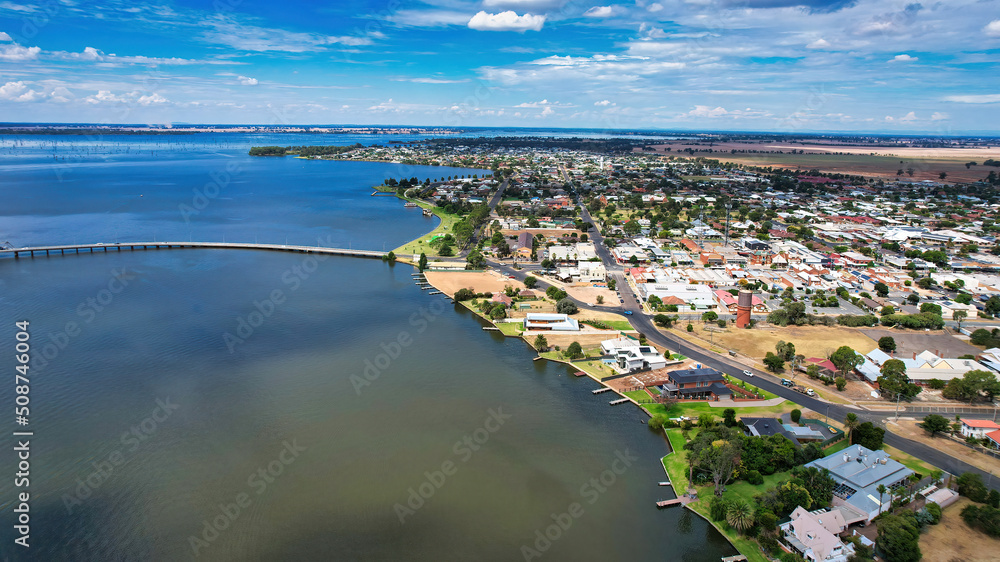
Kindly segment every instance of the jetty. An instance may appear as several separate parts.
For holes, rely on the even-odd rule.
[[[430,295],[444,294],[444,293],[438,290],[435,290],[428,293]]]
[[[107,252],[114,251],[120,252],[125,251],[175,249],[234,249],[274,251],[360,257],[381,259],[389,253],[381,251],[335,248],[315,246],[228,242],[131,242],[129,243],[107,243],[59,245],[12,248],[0,248],[0,256],[12,255],[16,260],[24,256],[30,257],[58,255]]]
[[[486,326],[482,327],[483,332],[484,331],[491,331],[500,332],[500,329],[494,326]]]
[[[630,398],[619,398],[621,399],[614,400],[610,402],[609,401],[609,405],[615,405],[630,402]]]
[[[612,389],[609,387],[601,387],[603,388],[596,389],[592,391],[592,394],[598,394],[609,391]]]
[[[727,557],[724,557],[720,560],[723,562],[743,562],[747,561],[746,555],[739,555]]]
[[[573,373],[573,374],[578,377],[585,376],[587,375],[587,373],[583,371],[577,371]]]
[[[662,482],[658,482],[659,486],[671,486],[671,483],[668,481],[664,481]]]

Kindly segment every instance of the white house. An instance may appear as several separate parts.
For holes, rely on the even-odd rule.
[[[963,419],[961,422],[961,434],[966,437],[972,436],[977,439],[983,439],[986,435],[995,431],[1000,430],[1000,425],[990,420]]]
[[[666,367],[666,359],[652,346],[639,345],[637,341],[625,337],[612,340],[606,340],[601,343],[602,353],[613,357],[615,361],[613,368],[620,374],[626,374],[641,369],[661,369]]]
[[[524,324],[527,331],[579,331],[579,322],[565,314],[549,313],[527,313]]]
[[[805,559],[815,562],[846,562],[849,557],[854,554],[854,546],[850,543],[846,544],[836,535],[847,527],[839,511],[828,511],[821,510],[809,512],[800,506],[792,512],[790,521],[780,526],[785,542],[800,553]]]

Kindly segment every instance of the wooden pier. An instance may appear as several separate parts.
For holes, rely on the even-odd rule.
[[[587,373],[583,371],[577,371],[573,373],[573,374],[578,377],[585,376],[587,375]]]
[[[608,391],[612,390],[611,389],[610,387],[601,387],[603,388],[596,389],[592,391],[592,394],[599,394]]]
[[[630,398],[623,398],[615,400],[609,402],[609,405],[615,405],[630,402]]]
[[[502,331],[498,328],[494,326],[485,326],[481,329],[484,331],[492,331],[499,332]]]

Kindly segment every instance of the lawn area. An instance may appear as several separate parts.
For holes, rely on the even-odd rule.
[[[692,402],[688,403],[678,402],[673,404],[668,408],[662,404],[646,404],[642,406],[652,414],[665,414],[669,417],[674,418],[685,416],[695,418],[704,413],[712,413],[718,420],[722,420],[724,408],[712,408],[705,402]],[[762,416],[768,413],[771,418],[801,407],[789,401],[786,401],[774,406],[734,407],[738,415],[751,415]]]
[[[756,541],[741,537],[736,531],[731,529],[723,522],[716,523],[712,522],[709,516],[709,507],[707,498],[712,494],[710,490],[705,499],[699,499],[699,501],[688,504],[688,507],[700,515],[722,533],[737,550],[747,558],[748,562],[770,562],[768,558],[764,555]]]
[[[644,390],[636,390],[632,391],[627,391],[623,393],[626,396],[640,402],[645,400],[647,401],[652,399],[648,393]]]
[[[634,329],[631,324],[627,321],[604,321],[603,323],[607,325],[612,329],[623,331],[633,331]]]
[[[418,255],[423,252],[429,257],[438,256],[436,249],[431,247],[429,243],[432,238],[437,235],[443,235],[451,232],[454,226],[462,217],[455,214],[450,214],[437,207],[416,199],[404,198],[400,198],[406,201],[415,203],[423,209],[428,209],[441,219],[440,224],[430,232],[393,250],[393,252],[401,258],[411,259],[414,254]]]
[[[681,429],[674,428],[665,430],[673,452],[662,458],[662,462],[665,469],[676,493],[683,494],[689,486],[688,475],[688,465],[686,459],[686,452],[682,449],[686,442],[683,436]]]
[[[523,332],[523,322],[511,323],[503,322],[501,323],[497,323],[496,325],[500,330],[504,334],[510,336],[520,336],[521,332]]]
[[[838,452],[850,446],[849,439],[845,438],[824,449],[824,454],[827,456]]]
[[[745,382],[739,379],[737,379],[728,375],[723,375],[728,382],[745,389],[750,390],[753,388],[757,388],[757,392],[763,396],[765,400],[770,399],[777,398],[778,396],[765,390],[759,388],[751,382]]]

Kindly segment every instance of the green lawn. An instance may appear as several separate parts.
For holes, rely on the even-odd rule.
[[[401,258],[411,259],[414,254],[418,255],[423,252],[429,257],[438,256],[437,249],[430,246],[429,242],[435,236],[451,233],[454,226],[462,217],[458,215],[445,212],[440,208],[416,199],[406,198],[400,198],[406,201],[415,203],[423,209],[428,209],[441,219],[440,223],[435,229],[424,235],[393,250],[394,253]]]
[[[651,400],[652,399],[648,393],[644,390],[636,390],[632,391],[627,391],[623,393],[626,396],[635,400],[639,402]]]
[[[686,442],[681,429],[674,428],[665,430],[673,452],[662,458],[662,462],[676,493],[683,494],[687,489],[689,485],[688,476],[688,466],[686,458],[687,452],[682,448]]]
[[[836,453],[850,446],[849,439],[845,438],[837,442],[824,449],[824,453],[828,456],[831,454]]]
[[[764,555],[756,541],[741,537],[736,531],[731,529],[723,522],[716,523],[712,522],[709,516],[709,505],[707,499],[702,499],[688,505],[692,510],[699,514],[716,527],[729,541],[737,550],[747,558],[748,562],[770,562],[768,558]]]
[[[627,321],[604,321],[603,323],[607,325],[612,329],[622,331],[635,331],[631,324]]]
[[[521,332],[523,332],[523,322],[511,323],[497,323],[496,325],[500,330],[504,334],[510,336],[520,336]]]
[[[685,416],[694,418],[706,412],[715,415],[717,420],[721,420],[724,408],[711,408],[706,402],[693,402],[687,403],[679,402],[671,405],[669,409],[661,404],[654,404],[642,405],[652,414],[665,414],[669,417],[674,418]],[[774,406],[765,406],[743,407],[733,405],[738,415],[756,415],[769,414],[773,417],[790,411],[798,407],[796,404],[786,401]]]

